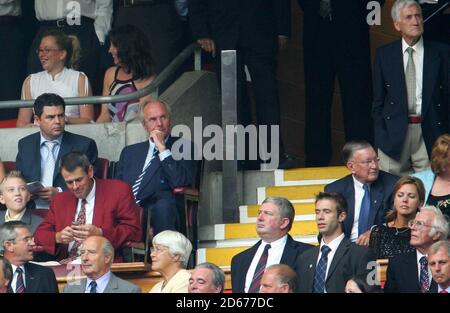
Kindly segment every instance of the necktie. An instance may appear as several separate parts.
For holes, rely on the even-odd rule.
[[[55,166],[56,160],[55,162],[54,150],[58,143],[55,141],[45,141],[44,143],[48,150],[48,154],[46,158],[42,175],[42,184],[47,187],[52,186],[53,186],[53,177]]]
[[[320,16],[325,19],[325,18],[330,17],[331,20],[331,0],[322,0],[320,1],[319,14]]]
[[[81,203],[81,208],[76,220],[76,221],[78,225],[82,225],[86,224],[86,203],[87,203],[86,199],[83,199]],[[81,244],[81,242],[79,242],[75,241],[69,253],[69,259],[73,259],[77,257],[78,255],[78,249]]]
[[[25,287],[23,277],[23,271],[19,266],[16,270],[17,275],[16,284],[16,292],[14,293],[25,293]]]
[[[416,75],[415,66],[413,58],[413,54],[414,50],[411,46],[406,49],[409,55],[407,63],[405,75],[407,91],[408,106],[408,110],[409,114],[416,114]]]
[[[422,293],[424,293],[428,292],[430,285],[428,269],[428,265],[427,258],[424,256],[422,256],[419,261],[420,265],[420,288]]]
[[[252,281],[250,286],[248,290],[248,293],[259,293],[260,286],[260,282],[265,269],[268,257],[268,250],[272,247],[268,243],[264,248],[263,254],[262,254],[260,259],[256,267]]]
[[[448,293],[447,290],[444,289],[439,292],[441,294],[447,294]]]
[[[324,245],[323,245],[321,249],[322,254],[320,259],[317,265],[314,278],[313,293],[324,293],[325,286],[326,274],[328,259],[328,254],[331,250],[328,246]]]
[[[136,199],[136,197],[138,193],[140,186],[141,183],[146,173],[146,172],[150,165],[152,161],[156,156],[158,154],[158,150],[155,145],[152,156],[150,160],[146,166],[143,169],[141,173],[136,180],[132,187],[132,191],[134,196],[137,201],[135,202],[139,204],[139,203],[141,200],[142,199]]]
[[[90,285],[89,283],[90,289],[90,293],[97,293],[96,289],[97,285],[96,281],[91,281]]]
[[[369,188],[367,184],[364,184],[363,187],[364,191],[364,195],[361,204],[359,216],[358,221],[358,235],[362,234],[369,229],[368,221],[371,204],[371,199],[370,192]]]

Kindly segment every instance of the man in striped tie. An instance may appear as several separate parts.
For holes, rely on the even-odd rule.
[[[193,155],[194,150],[191,142],[178,138],[170,136],[170,112],[166,103],[159,101],[153,101],[145,104],[141,113],[142,124],[148,135],[148,140],[125,147],[121,153],[116,177],[130,184],[137,203],[144,208],[151,208],[151,224],[155,235],[164,230],[177,230],[179,217],[177,212],[175,198],[172,190],[177,187],[191,186],[194,179],[196,164]],[[172,146],[182,142],[180,151],[173,151]],[[147,229],[145,224],[142,229]]]

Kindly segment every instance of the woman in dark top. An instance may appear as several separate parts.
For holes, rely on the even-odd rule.
[[[396,255],[414,251],[414,248],[409,245],[411,231],[408,226],[408,222],[414,219],[417,212],[424,202],[425,193],[423,184],[419,178],[406,176],[399,179],[395,185],[393,191],[394,202],[393,209],[388,212],[386,216],[386,223],[381,225],[377,225],[372,228],[369,245],[378,259],[388,258]]]

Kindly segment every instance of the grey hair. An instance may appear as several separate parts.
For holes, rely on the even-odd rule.
[[[145,100],[145,101],[140,107],[138,118],[141,123],[144,123],[144,110],[148,105],[153,104],[159,103],[160,104],[164,107],[167,113],[167,117],[170,121],[171,113],[171,111],[169,106],[166,101],[160,99],[158,100]]]
[[[113,262],[114,258],[114,248],[110,241],[107,238],[103,237],[102,236],[103,240],[103,244],[102,246],[103,254],[107,256],[111,256],[111,263]]]
[[[179,262],[183,268],[187,268],[187,266],[192,249],[192,245],[190,241],[182,234],[176,231],[168,230],[156,234],[152,241],[153,246],[160,245],[168,248],[169,252],[173,257],[177,255],[180,257]]]
[[[342,158],[345,164],[346,163],[352,159],[356,151],[364,149],[371,148],[373,149],[373,147],[369,142],[362,140],[353,140],[355,141],[350,141],[344,144],[344,145],[341,152]]]
[[[266,272],[270,270],[275,271],[276,275],[276,278],[279,284],[287,284],[289,287],[289,291],[292,292],[296,292],[297,287],[298,283],[298,280],[296,272],[288,265],[284,264],[275,264],[268,267],[267,266]]]
[[[21,221],[11,221],[3,223],[0,227],[0,254],[3,254],[4,250],[4,245],[5,241],[14,241],[16,238],[17,234],[15,230],[17,228],[27,228],[28,230],[27,224]]]
[[[224,289],[225,283],[225,276],[224,272],[220,267],[215,264],[208,262],[198,264],[194,269],[198,269],[202,268],[211,270],[213,274],[212,283],[215,288],[220,287],[220,292],[222,293]]]
[[[434,216],[430,230],[429,236],[432,237],[438,232],[440,233],[439,240],[443,240],[448,238],[447,237],[449,232],[449,223],[446,218],[443,214],[441,210],[436,208],[435,206],[425,206],[420,209],[420,212],[427,211],[434,213],[435,216]]]
[[[261,203],[263,204],[267,203],[271,203],[278,207],[280,216],[282,218],[288,218],[289,220],[289,224],[287,230],[287,231],[291,230],[292,225],[295,217],[295,210],[292,204],[288,199],[281,197],[274,196],[272,197],[268,197]]]
[[[430,248],[428,251],[428,256],[433,254],[437,253],[440,248],[444,248],[444,249],[447,253],[448,256],[450,256],[450,242],[449,242],[446,240],[442,240],[435,242]]]
[[[413,0],[396,0],[391,9],[391,16],[394,22],[395,21],[399,21],[400,19],[400,12],[406,7],[412,6],[416,6],[418,8],[420,12],[422,12],[421,7],[417,1]]]
[[[2,255],[0,255],[0,261],[2,264],[2,268],[5,279],[9,281],[10,283],[12,280],[13,274],[12,267],[9,261]]]

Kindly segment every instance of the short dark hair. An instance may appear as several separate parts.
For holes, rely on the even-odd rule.
[[[334,201],[336,204],[336,208],[338,217],[342,212],[348,213],[348,208],[346,199],[339,193],[333,192],[318,192],[320,193],[316,195],[315,203],[316,203],[321,200],[325,200],[325,199]]]
[[[2,264],[3,265],[2,268],[5,279],[9,281],[10,283],[12,280],[13,274],[12,267],[9,261],[2,255],[0,255],[0,261]]]
[[[73,172],[79,167],[81,167],[85,173],[87,173],[91,164],[88,158],[84,153],[77,151],[73,151],[66,154],[61,158],[60,166],[60,170],[61,172],[63,168],[64,169],[69,172]]]
[[[35,99],[34,106],[34,114],[39,117],[42,115],[44,106],[62,106],[64,111],[65,111],[65,103],[64,99],[60,96],[56,94],[52,93],[43,93]]]

